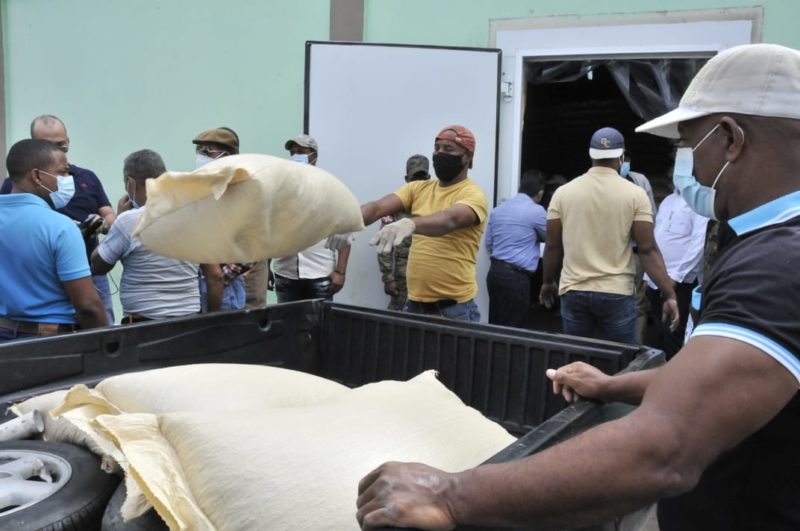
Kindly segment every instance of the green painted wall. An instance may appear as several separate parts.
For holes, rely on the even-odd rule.
[[[131,1],[115,0],[4,0],[3,9],[8,144],[27,136],[30,120],[40,113],[52,113],[65,120],[72,143],[69,160],[97,171],[114,202],[122,192],[122,161],[129,152],[146,147],[159,151],[170,169],[194,169],[194,153],[191,139],[202,130],[224,124],[239,132],[243,151],[283,154],[283,141],[303,129],[303,99],[304,41],[328,39],[329,0],[304,0],[300,10],[294,2],[257,0],[222,2],[210,0]]]
[[[609,16],[623,14],[762,6],[764,10],[763,41],[800,48],[800,34],[796,29],[796,22],[800,16],[800,3],[796,0],[608,0],[604,2],[593,0],[560,0],[556,1],[534,0],[365,0],[365,25],[364,40],[370,42],[391,42],[456,46],[486,47],[490,42],[490,22],[494,20],[537,17],[574,16],[584,17]]]

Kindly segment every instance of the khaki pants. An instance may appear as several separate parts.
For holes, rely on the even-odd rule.
[[[245,292],[246,296],[245,309],[258,309],[266,307],[266,296],[269,272],[266,259],[258,262],[245,276]]]

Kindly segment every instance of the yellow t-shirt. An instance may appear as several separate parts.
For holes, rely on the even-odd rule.
[[[472,226],[459,229],[442,236],[430,237],[418,234],[413,235],[407,267],[408,299],[426,303],[450,298],[465,303],[477,294],[476,271],[476,258],[487,215],[488,206],[485,194],[475,182],[468,178],[452,186],[440,186],[439,180],[409,182],[395,192],[402,202],[405,210],[413,216],[426,216],[449,208],[457,204],[466,204],[477,214],[479,222]]]
[[[560,219],[562,224],[562,237],[564,258],[559,287],[559,295],[571,290],[601,292],[628,295],[634,294],[634,264],[631,233],[634,221],[654,222],[649,200],[644,190],[623,178],[613,169],[597,166],[561,187],[554,194],[548,209],[548,219]]]

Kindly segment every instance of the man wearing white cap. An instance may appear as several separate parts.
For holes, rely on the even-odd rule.
[[[383,525],[450,530],[456,523],[507,526],[578,527],[612,518],[658,500],[660,530],[800,530],[798,494],[800,431],[800,326],[800,278],[796,273],[800,252],[800,52],[779,46],[758,44],[733,48],[711,59],[692,81],[677,110],[644,125],[638,130],[682,139],[673,176],[676,186],[694,210],[729,222],[738,236],[719,257],[704,282],[700,314],[690,341],[670,362],[660,369],[610,378],[580,363],[548,371],[556,390],[571,398],[581,396],[642,403],[634,412],[528,458],[511,463],[483,466],[453,475],[421,465],[388,464],[368,475],[359,485],[358,516],[364,530]]]
[[[591,138],[589,152],[593,164],[589,171],[559,188],[550,201],[547,216],[547,239],[543,261],[543,282],[539,300],[548,308],[553,305],[556,291],[561,298],[561,311],[564,333],[593,338],[596,330],[603,339],[629,343],[636,343],[637,315],[634,295],[636,266],[634,251],[638,253],[642,267],[658,286],[664,296],[663,315],[673,329],[678,325],[677,301],[653,235],[653,215],[649,199],[642,188],[620,177],[625,145],[623,135],[615,128],[605,127],[596,131]],[[559,280],[556,275],[563,258],[563,266]]]

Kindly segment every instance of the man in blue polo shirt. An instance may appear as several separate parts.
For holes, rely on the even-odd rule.
[[[69,164],[69,173],[74,179],[74,193],[71,200],[65,205],[56,209],[78,223],[84,222],[90,216],[100,216],[102,223],[97,223],[89,233],[84,232],[87,260],[98,243],[97,232],[106,233],[116,217],[101,183],[95,173],[90,170]],[[51,141],[66,154],[69,150],[70,142],[64,123],[55,116],[42,114],[33,120],[30,127],[30,138]],[[104,304],[108,322],[114,323],[113,304],[107,275],[95,275],[92,279]],[[7,194],[11,192],[12,182],[7,178],[0,189],[0,194]]]
[[[498,205],[490,214],[485,236],[485,245],[491,256],[491,263],[487,278],[487,286],[490,298],[489,323],[493,324],[523,328],[527,326],[530,303],[530,289],[531,277],[538,268],[541,242],[545,241],[547,218],[546,210],[539,204],[544,192],[544,180],[539,170],[528,170],[521,176],[519,193]]]
[[[642,126],[637,130],[680,139],[672,181],[697,213],[727,222],[737,235],[719,256],[704,281],[699,319],[689,342],[661,369],[608,377],[582,363],[548,371],[557,391],[600,399],[641,402],[637,409],[625,417],[601,425],[528,458],[450,474],[418,464],[387,463],[364,478],[359,486],[358,517],[364,530],[385,526],[451,530],[456,523],[514,527],[575,528],[605,521],[658,500],[660,531],[739,531],[750,530],[795,531],[800,529],[800,461],[797,454],[800,443],[800,275],[796,274],[800,258],[800,51],[766,43],[731,48],[710,59],[690,84],[677,109]]]
[[[4,279],[0,285],[0,341],[68,332],[79,326],[84,329],[107,325],[103,305],[92,282],[83,240],[77,226],[68,218],[52,210],[69,202],[73,190],[65,153],[52,143],[44,140],[22,140],[10,148],[6,162],[11,182],[11,193],[0,197],[0,278]]]

